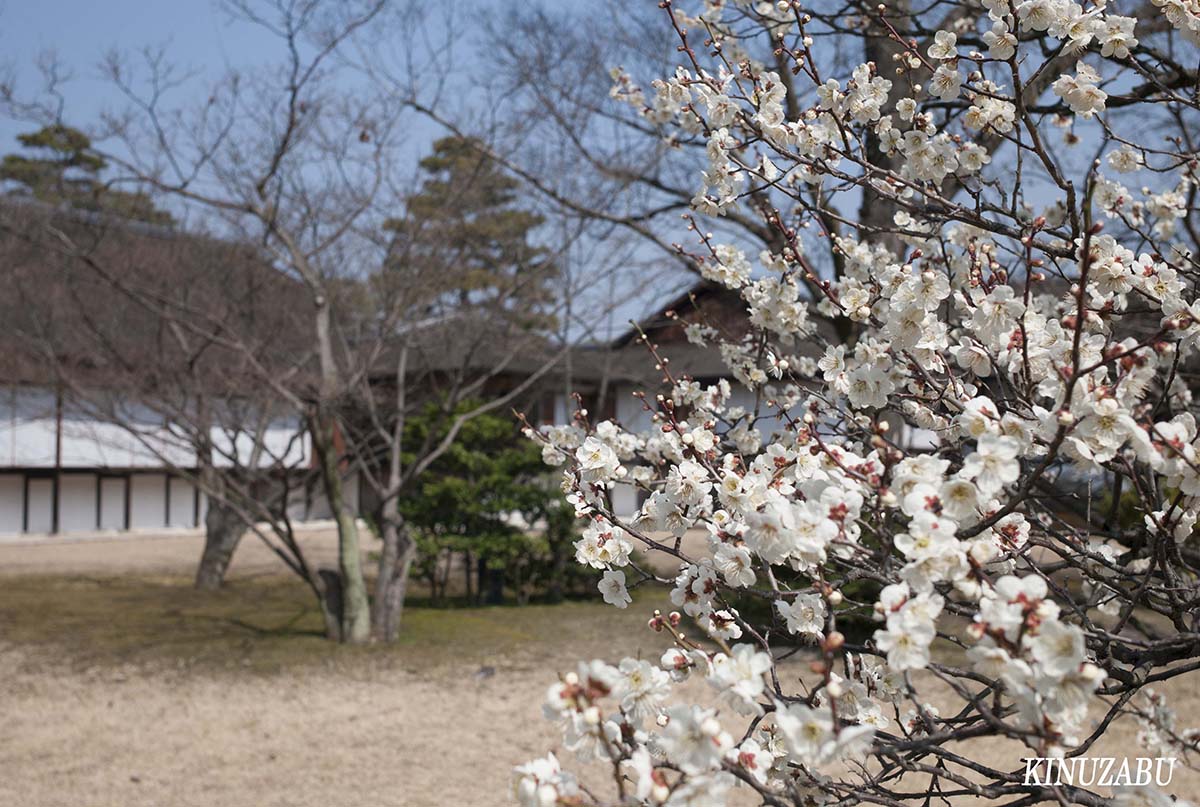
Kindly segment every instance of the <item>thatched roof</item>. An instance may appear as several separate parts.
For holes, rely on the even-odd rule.
[[[134,386],[144,391],[166,383],[183,368],[216,389],[232,393],[249,381],[249,361],[286,368],[304,359],[311,325],[311,305],[304,290],[261,258],[252,247],[166,228],[29,202],[6,201],[0,205],[0,279],[6,291],[0,301],[0,317],[5,322],[3,347],[0,351],[0,378],[4,383],[46,385],[68,372],[76,383],[106,386]]]

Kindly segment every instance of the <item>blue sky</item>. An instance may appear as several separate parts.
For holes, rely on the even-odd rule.
[[[95,120],[102,110],[120,105],[112,87],[98,77],[97,66],[105,53],[114,48],[134,56],[141,47],[164,48],[172,65],[197,71],[196,92],[209,79],[216,79],[229,69],[276,61],[281,55],[279,39],[258,27],[231,17],[218,0],[0,0],[0,69],[16,75],[23,97],[38,96],[38,75],[35,66],[39,56],[50,51],[73,71],[67,99],[67,121],[84,125]],[[455,20],[473,21],[489,9],[502,10],[509,4],[528,0],[452,0],[454,7],[450,13]],[[14,147],[14,135],[31,127],[0,117],[0,154]],[[552,7],[567,7],[592,0],[548,0]],[[460,33],[464,40],[473,36],[472,28],[464,27]],[[430,129],[430,140],[438,133]]]
[[[212,85],[233,70],[252,72],[257,65],[278,65],[285,57],[284,45],[277,35],[243,19],[236,18],[217,0],[62,0],[53,3],[34,0],[0,0],[0,71],[15,78],[18,99],[47,100],[37,63],[48,54],[69,71],[69,80],[63,84],[63,121],[86,130],[98,125],[103,113],[129,109],[129,103],[101,72],[100,64],[106,54],[115,50],[127,58],[140,93],[147,89],[141,80],[148,74],[141,50],[161,51],[172,69],[187,77],[184,85],[170,89],[163,102],[166,109],[186,107],[191,99],[201,100]],[[406,123],[406,149],[410,150],[414,171],[418,160],[430,150],[433,140],[445,133],[438,125],[413,112]],[[36,129],[37,124],[0,115],[0,155],[21,149],[16,135]],[[97,144],[120,150],[120,145],[108,142]],[[507,0],[478,0],[485,5]],[[264,16],[273,17],[269,9],[263,8]]]
[[[99,77],[98,64],[105,53],[113,48],[134,55],[141,47],[163,48],[171,64],[197,72],[187,91],[196,92],[231,68],[245,68],[278,59],[280,43],[273,35],[245,22],[232,20],[215,0],[0,0],[0,70],[9,71],[16,77],[19,97],[41,97],[37,60],[48,51],[71,70],[72,79],[66,87],[65,121],[87,128],[106,110],[123,108],[124,102],[106,80]],[[414,117],[408,144],[413,150],[413,164],[442,132],[435,124]],[[19,149],[15,135],[37,127],[0,115],[0,155]],[[503,9],[511,0],[456,0],[455,19],[474,19],[479,8]],[[650,301],[641,299],[616,318],[618,322],[645,309]],[[582,0],[552,0],[557,4],[574,4]],[[186,97],[172,92],[176,101]],[[690,283],[690,276],[679,279]]]
[[[254,62],[248,57],[268,44],[269,36],[244,25],[231,24],[226,13],[210,0],[118,0],[55,2],[30,2],[26,0],[0,0],[0,63],[14,70],[20,87],[30,91],[36,87],[37,75],[33,67],[40,54],[51,50],[70,67],[75,78],[67,98],[70,117],[82,121],[93,119],[109,104],[108,89],[96,76],[96,64],[109,48],[132,50],[148,45],[166,47],[174,62],[215,77],[229,66],[243,66]],[[15,134],[30,127],[0,118],[0,148],[10,149]]]

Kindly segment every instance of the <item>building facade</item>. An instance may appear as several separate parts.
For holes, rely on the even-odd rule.
[[[74,535],[202,528],[208,501],[195,482],[201,463],[172,427],[148,409],[131,406],[120,424],[86,413],[51,388],[12,386],[0,390],[0,539],[26,535]],[[276,418],[259,436],[263,445],[261,467],[293,470],[287,515],[295,522],[317,521],[332,517],[323,493],[306,471],[312,466],[311,445],[298,418]],[[233,444],[223,430],[214,427],[211,437],[214,448],[211,463],[218,468],[249,460],[251,446]],[[350,502],[358,504],[357,478],[349,473],[345,482]]]

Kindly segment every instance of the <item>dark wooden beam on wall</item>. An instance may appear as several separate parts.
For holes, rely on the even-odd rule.
[[[23,484],[22,511],[22,532],[29,533],[29,494],[30,480],[29,475],[22,473]]]
[[[58,534],[60,530],[60,518],[59,514],[62,459],[63,396],[60,385],[55,392],[55,453],[54,472],[52,478],[51,501],[51,534]]]

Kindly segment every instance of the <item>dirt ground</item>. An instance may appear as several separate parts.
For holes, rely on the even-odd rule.
[[[319,636],[319,622],[302,587],[279,573],[279,562],[257,542],[244,541],[230,570],[228,590],[216,595],[191,592],[188,577],[202,545],[196,535],[0,545],[0,777],[0,805],[30,807],[349,807],[365,804],[410,807],[509,805],[510,768],[553,749],[557,731],[541,718],[541,703],[555,667],[567,668],[602,651],[605,637],[616,631],[630,653],[661,653],[661,637],[645,629],[646,614],[589,603],[517,608],[408,609],[404,638],[397,648],[337,648]],[[302,536],[310,557],[333,561],[333,534],[317,530]]]
[[[0,805],[50,807],[352,807],[365,804],[404,807],[507,805],[511,767],[556,747],[556,729],[539,716],[551,669],[570,669],[579,658],[614,653],[606,637],[621,636],[618,652],[658,657],[664,637],[646,630],[643,620],[657,603],[645,595],[625,612],[589,603],[517,608],[409,609],[404,640],[395,648],[337,648],[324,641],[304,591],[278,573],[268,553],[248,542],[239,552],[228,589],[216,596],[191,592],[187,576],[199,551],[199,538],[177,537],[0,547],[0,755]],[[1120,720],[1093,755],[1137,756],[1134,725]],[[1189,682],[1164,688],[1187,726],[1199,723],[1200,693]],[[1021,750],[993,744],[971,750],[1020,763]],[[332,551],[331,535],[315,531],[304,538],[316,554]],[[1172,791],[1197,793],[1200,778],[1178,771]]]
[[[0,576],[27,575],[86,575],[101,576],[135,574],[162,574],[175,575],[192,573],[203,548],[201,532],[189,530],[170,534],[133,534],[76,538],[33,538],[0,542]],[[229,571],[230,578],[279,574],[281,562],[262,541],[248,534],[241,541]],[[317,526],[298,529],[298,538],[308,557],[318,564],[331,564],[337,562],[333,526]]]

